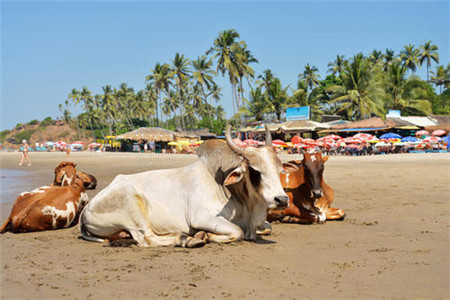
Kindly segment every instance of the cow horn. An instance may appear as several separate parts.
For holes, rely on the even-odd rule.
[[[266,143],[265,143],[267,147],[271,147],[273,146],[272,143],[272,139],[270,131],[267,125],[265,125],[265,131],[266,139]]]
[[[227,128],[225,133],[226,141],[228,145],[235,153],[239,155],[243,155],[244,151],[244,150],[235,144],[231,137],[231,126],[230,124]]]

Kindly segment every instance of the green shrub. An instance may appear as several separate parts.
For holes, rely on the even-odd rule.
[[[18,129],[24,125],[23,123],[18,123],[15,128]]]
[[[29,122],[28,121],[28,125],[35,125],[39,123],[39,121],[35,119],[33,120]]]
[[[29,141],[29,140],[32,135],[36,130],[37,129],[28,129],[16,134],[15,137],[15,142],[16,144],[20,144],[23,139],[27,140],[28,143]]]
[[[0,142],[3,142],[7,134],[8,135],[11,131],[9,130],[3,130],[5,131],[1,131],[0,134]]]
[[[40,125],[38,126],[43,127],[53,124],[53,121],[51,117],[46,117],[48,118],[43,119],[40,124]]]

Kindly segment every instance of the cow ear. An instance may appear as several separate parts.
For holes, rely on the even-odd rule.
[[[324,163],[329,159],[329,156],[326,156],[322,157],[323,164]]]
[[[282,173],[291,173],[297,171],[299,169],[298,166],[292,163],[284,163],[283,165],[283,169]]]
[[[225,187],[226,186],[234,184],[239,182],[243,178],[244,174],[244,173],[240,167],[238,167],[229,174],[226,178],[224,182]]]

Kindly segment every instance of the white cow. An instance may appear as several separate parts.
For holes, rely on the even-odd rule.
[[[80,229],[82,237],[87,240],[100,242],[115,239],[128,233],[140,246],[173,245],[187,247],[197,247],[209,242],[222,243],[256,239],[256,230],[264,226],[268,209],[288,205],[288,198],[281,185],[279,175],[282,170],[282,165],[272,148],[270,133],[266,127],[266,147],[258,148],[239,148],[231,139],[231,127],[227,127],[226,142],[215,140],[205,142],[198,149],[199,161],[181,168],[151,171],[130,175],[118,175],[111,184],[90,201],[80,217]]]

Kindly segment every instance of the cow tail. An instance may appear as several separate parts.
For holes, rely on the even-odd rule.
[[[88,241],[97,242],[101,243],[105,241],[106,240],[96,237],[92,236],[87,230],[83,222],[82,215],[84,211],[84,209],[80,216],[79,221],[79,225],[80,233],[82,238]]]
[[[8,218],[1,228],[0,229],[0,234],[3,234],[7,232],[12,230],[12,224],[11,219],[9,216]]]

